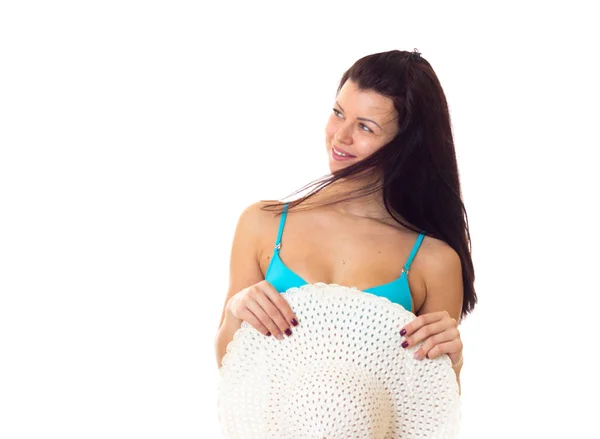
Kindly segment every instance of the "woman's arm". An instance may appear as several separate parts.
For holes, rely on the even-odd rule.
[[[460,361],[459,359],[459,363],[453,367],[454,372],[455,372],[459,390],[459,396],[461,393],[460,374],[460,372],[462,368],[463,362],[462,357]]]
[[[234,317],[229,310],[226,310],[223,322],[217,333],[215,340],[215,348],[218,368],[221,368],[223,358],[226,353],[226,348],[233,338],[234,334],[240,328],[243,321]]]
[[[460,372],[462,368],[462,353],[463,347],[458,328],[463,302],[463,294],[462,267],[460,257],[451,247],[441,241],[429,239],[426,246],[424,241],[419,260],[420,268],[426,286],[426,298],[423,305],[417,312],[417,318],[401,328],[407,331],[403,334],[409,344],[405,347],[414,346],[422,342],[424,343],[415,353],[416,358],[420,359],[427,358],[432,359],[444,354],[449,354],[460,390]]]
[[[222,359],[226,352],[226,348],[237,330],[241,327],[242,321],[234,317],[228,309],[229,300],[237,293],[245,288],[264,280],[264,276],[261,270],[259,262],[260,239],[269,230],[273,220],[273,213],[261,209],[262,202],[256,202],[245,209],[240,216],[235,232],[232,245],[230,261],[230,272],[228,292],[226,296],[221,318],[215,339],[215,349],[218,368],[222,366]]]

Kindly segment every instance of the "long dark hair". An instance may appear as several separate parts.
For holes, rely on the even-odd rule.
[[[382,172],[382,178],[357,190],[346,194],[325,205],[358,198],[382,190],[385,208],[393,219],[410,230],[428,235],[445,242],[457,252],[461,259],[464,290],[461,319],[471,312],[478,300],[474,288],[474,269],[471,256],[471,241],[466,210],[463,203],[459,175],[447,102],[441,85],[429,62],[415,49],[414,52],[396,50],[368,55],[358,60],[343,75],[338,87],[337,94],[348,79],[353,80],[361,90],[373,91],[391,98],[398,114],[399,130],[395,138],[365,159],[310,183],[297,191],[293,195],[312,187],[309,193],[289,203],[290,210],[305,201],[330,184],[341,179],[350,180],[359,179],[373,170]],[[281,207],[281,203],[263,205],[268,210]]]

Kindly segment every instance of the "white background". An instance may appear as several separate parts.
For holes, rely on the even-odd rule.
[[[216,406],[218,372],[213,344],[227,289],[230,246],[238,216],[247,205],[261,199],[281,198],[328,171],[323,134],[340,76],[358,58],[377,51],[418,48],[439,76],[450,106],[464,198],[470,220],[479,304],[460,327],[464,345],[462,438],[597,437],[597,377],[598,257],[598,116],[597,20],[585,3],[557,2],[357,2],[260,2],[218,3],[122,0],[97,2],[2,2],[0,10],[0,438],[220,438]]]

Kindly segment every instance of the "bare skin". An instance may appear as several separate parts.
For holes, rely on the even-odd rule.
[[[399,277],[419,234],[403,227],[394,220],[385,209],[381,192],[355,200],[339,202],[331,206],[315,207],[305,211],[290,210],[285,226],[280,256],[286,265],[309,283],[324,282],[357,287],[362,290],[388,283]],[[344,85],[332,104],[332,110],[325,128],[325,143],[329,167],[332,172],[348,166],[367,157],[392,140],[398,131],[398,116],[392,100],[373,91],[362,90],[350,79]],[[364,186],[379,179],[380,175],[374,172],[358,181],[337,181],[303,203],[306,206],[317,205],[319,201],[333,199],[341,192]],[[269,220],[269,226],[259,242],[260,268],[264,277],[270,262],[279,222],[278,217]],[[409,273],[409,284],[413,301],[413,311],[420,309],[425,300],[425,286],[419,264],[421,257],[416,257]],[[353,157],[343,160],[337,160],[333,148],[340,150]],[[425,238],[417,255],[428,250],[431,238]]]
[[[382,219],[374,219],[341,212],[334,206],[323,206],[304,211],[295,211],[291,209],[288,213],[282,238],[280,256],[283,262],[298,275],[310,283],[323,282],[356,287],[363,290],[391,282],[399,277],[419,234],[402,227],[388,215]],[[425,286],[419,264],[433,239],[426,236],[413,262],[408,279],[413,303],[413,313],[421,308],[425,300],[426,294]],[[272,257],[280,219],[271,212],[267,212],[265,232],[259,241],[258,251],[261,271],[264,279]]]
[[[318,206],[318,201],[335,199],[341,191],[358,188],[381,177],[373,172],[361,181],[339,181],[327,187],[303,204],[312,208],[305,210],[289,210],[281,242],[280,257],[288,267],[309,283],[323,282],[356,287],[362,290],[389,283],[399,277],[418,236],[395,221],[384,208],[381,192],[350,201],[340,201],[330,206]],[[461,263],[455,251],[443,241],[426,236],[411,266],[408,279],[413,306],[411,311],[419,317],[399,330],[406,339],[405,348],[427,341],[415,354],[417,358],[434,358],[445,353],[449,355],[458,379],[462,363],[462,344],[457,327],[462,307],[462,278]],[[262,202],[256,202],[242,213],[236,231],[232,252],[229,288],[219,328],[226,327],[218,338],[218,356],[222,354],[241,320],[227,307],[231,298],[241,298],[234,303],[235,313],[253,319],[262,333],[273,328],[279,335],[292,327],[287,321],[294,317],[290,307],[264,279],[273,254],[280,218],[273,212],[260,209]],[[398,131],[398,117],[391,99],[371,91],[360,90],[352,81],[347,81],[336,98],[325,132],[329,167],[332,172],[369,156],[391,140]],[[279,327],[270,322],[270,327],[261,325],[260,320],[268,321],[272,313]],[[270,308],[266,313],[252,297],[258,298]],[[255,315],[257,310],[262,317],[258,320],[248,313],[250,305]],[[347,154],[340,160],[334,150]]]

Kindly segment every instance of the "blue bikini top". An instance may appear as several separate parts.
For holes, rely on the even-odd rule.
[[[266,273],[265,280],[272,284],[279,293],[284,292],[293,287],[299,287],[308,283],[285,265],[281,259],[279,253],[281,246],[281,240],[284,226],[287,215],[288,202],[283,207],[274,253]],[[385,297],[391,301],[400,305],[414,313],[411,294],[407,276],[411,265],[424,237],[424,233],[420,233],[405,265],[400,276],[395,280],[388,283],[363,290],[365,292]]]

